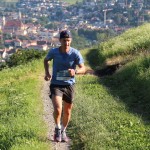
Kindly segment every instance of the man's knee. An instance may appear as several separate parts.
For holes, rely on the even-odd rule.
[[[62,111],[62,109],[60,108],[55,108],[54,110],[54,114],[57,115],[61,115]]]
[[[63,114],[67,116],[71,115],[71,109],[64,109],[63,112]]]

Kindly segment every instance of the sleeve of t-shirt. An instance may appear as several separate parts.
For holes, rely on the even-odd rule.
[[[84,63],[84,60],[80,52],[78,50],[77,61],[77,65]]]
[[[53,58],[53,53],[54,49],[50,49],[46,57],[47,60],[52,60]]]

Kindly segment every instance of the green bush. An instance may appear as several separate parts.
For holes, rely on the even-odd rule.
[[[7,67],[7,66],[5,62],[1,62],[0,65],[0,71]]]
[[[46,53],[45,51],[41,51],[35,50],[31,49],[33,50],[19,50],[11,56],[7,62],[7,65],[10,67],[17,66],[22,64],[26,64],[26,63],[36,59],[38,59],[42,58],[42,55],[43,57]]]

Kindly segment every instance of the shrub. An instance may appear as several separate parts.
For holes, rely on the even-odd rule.
[[[9,61],[7,61],[7,65],[10,67],[16,66],[19,65],[24,64],[31,61],[35,59],[39,59],[42,58],[43,54],[44,56],[46,52],[42,51],[40,51],[32,49],[33,50],[19,50],[15,53],[9,58]]]

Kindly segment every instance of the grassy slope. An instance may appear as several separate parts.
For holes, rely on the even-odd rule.
[[[150,89],[150,66],[149,45],[148,39],[149,37],[148,33],[149,29],[146,28],[149,24],[138,28],[130,30],[116,39],[121,39],[120,41],[115,39],[116,43],[112,44],[112,47],[110,46],[110,42],[114,40],[113,39],[107,43],[102,44],[109,49],[100,51],[100,49],[96,50],[92,50],[88,53],[84,52],[84,55],[86,55],[89,62],[86,61],[86,63],[99,66],[109,58],[109,61],[114,60],[114,56],[119,56],[123,54],[124,58],[127,56],[126,53],[130,55],[130,61],[127,61],[125,66],[124,66],[114,75],[110,77],[100,78],[89,76],[82,76],[77,78],[77,89],[75,103],[72,120],[70,127],[71,128],[70,135],[74,139],[72,148],[76,150],[80,147],[83,149],[97,150],[104,149],[113,150],[111,149],[124,150],[134,150],[138,149],[142,150],[146,150],[150,149],[150,140],[149,136],[150,128],[150,103],[149,99],[150,95],[149,93]],[[131,41],[127,39],[132,39],[130,44],[133,47],[127,51],[124,47],[120,50],[118,46]],[[134,47],[136,47],[136,60],[134,54],[133,56]],[[140,37],[137,44],[135,41]],[[99,58],[103,58],[103,61],[99,60]],[[148,53],[145,56],[145,51]],[[125,46],[129,46],[126,43]],[[114,50],[110,48],[112,48],[114,46]]]
[[[43,115],[42,117],[43,112],[43,108],[40,97],[41,81],[42,81],[39,75],[43,71],[42,62],[38,60],[31,63],[27,65],[1,71],[0,74],[0,108],[1,112],[0,133],[0,149],[23,150],[44,150],[49,149],[49,145],[46,141],[46,127],[43,123]]]
[[[99,52],[97,52],[99,56],[99,64],[97,65],[101,66],[103,63],[106,64],[110,62],[115,63],[125,63],[134,58],[136,58],[137,55],[142,54],[142,55],[148,52],[149,52],[150,44],[150,33],[149,35],[150,29],[150,22],[148,25],[148,23],[144,25],[137,28],[134,28],[127,31],[123,34],[122,35],[112,39],[105,43],[101,44],[97,50]]]
[[[113,97],[111,89],[106,88],[102,81],[95,77],[87,76],[82,77],[78,77],[77,89],[75,102],[70,129],[70,135],[73,140],[73,144],[72,149],[76,150],[80,148],[83,149],[97,150],[110,149],[126,150],[139,149],[148,150],[150,145],[149,144],[150,141],[149,136],[149,129],[150,129],[149,125],[144,122],[141,117],[129,111],[126,105],[118,95],[114,96]]]
[[[70,129],[68,131],[73,141],[72,149],[77,150],[77,149],[94,150],[108,150],[112,149],[121,150],[132,150],[136,149],[145,150],[150,150],[150,140],[149,136],[150,128],[149,122],[150,120],[149,116],[150,106],[149,100],[150,82],[150,60],[149,55],[145,56],[140,55],[137,59],[126,64],[118,73],[113,76],[104,78],[99,78],[88,75],[84,76],[77,76],[76,95],[72,117],[71,123],[69,125]],[[46,129],[42,119],[42,107],[40,97],[41,79],[37,77],[43,72],[42,61],[36,61],[30,65],[29,65],[6,70],[0,72],[0,94],[1,114],[0,131],[1,149],[11,149],[15,150],[17,149],[22,150],[26,149],[35,150],[35,149],[44,150],[48,149],[48,145],[45,138]],[[89,54],[85,64],[100,65],[97,57],[99,51],[93,50],[83,51],[85,59],[87,54]],[[142,29],[140,33],[143,33]]]

